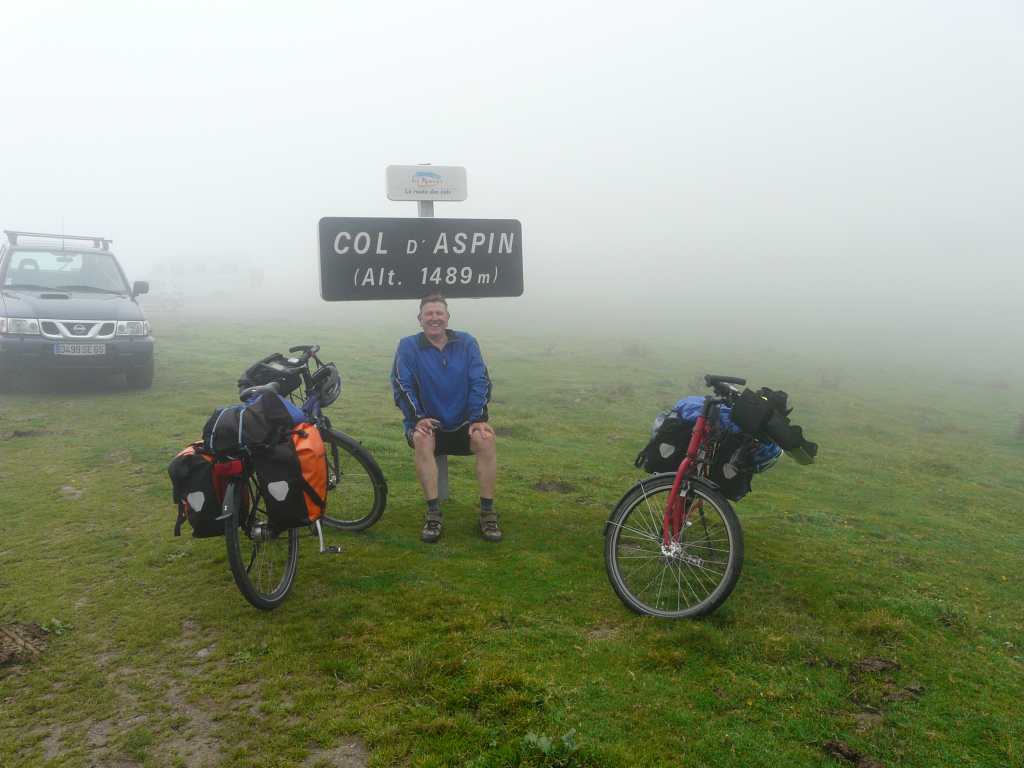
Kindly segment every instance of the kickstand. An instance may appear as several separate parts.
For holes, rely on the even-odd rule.
[[[324,541],[321,523],[319,519],[317,519],[314,524],[315,531],[319,541],[319,552],[322,554],[341,554],[341,548],[337,546],[325,546]]]

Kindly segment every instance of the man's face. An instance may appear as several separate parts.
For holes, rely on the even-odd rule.
[[[419,316],[419,321],[422,328],[426,334],[435,337],[444,332],[448,326],[449,314],[445,304],[440,302],[429,302],[421,308]]]

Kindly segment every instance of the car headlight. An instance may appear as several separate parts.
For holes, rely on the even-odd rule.
[[[0,317],[0,334],[15,335],[36,335],[40,334],[39,323],[38,319],[26,318],[16,318]]]
[[[123,336],[146,336],[145,321],[118,321],[116,328],[116,334]]]

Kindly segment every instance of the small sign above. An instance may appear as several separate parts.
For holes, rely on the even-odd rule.
[[[466,168],[457,166],[406,165],[388,165],[386,171],[387,199],[394,201],[464,201],[467,197],[467,183]]]
[[[523,294],[522,225],[517,219],[374,218],[324,217],[319,222],[321,297],[328,301],[399,299],[419,298],[428,293],[438,291],[453,298],[509,297]]]

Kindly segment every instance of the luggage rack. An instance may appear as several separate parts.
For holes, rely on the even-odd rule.
[[[9,230],[3,230],[11,246],[17,246],[19,237],[45,238],[61,240],[61,248],[64,248],[63,241],[68,240],[92,241],[93,247],[109,252],[112,240],[108,238],[93,236],[83,236],[32,232]]]

